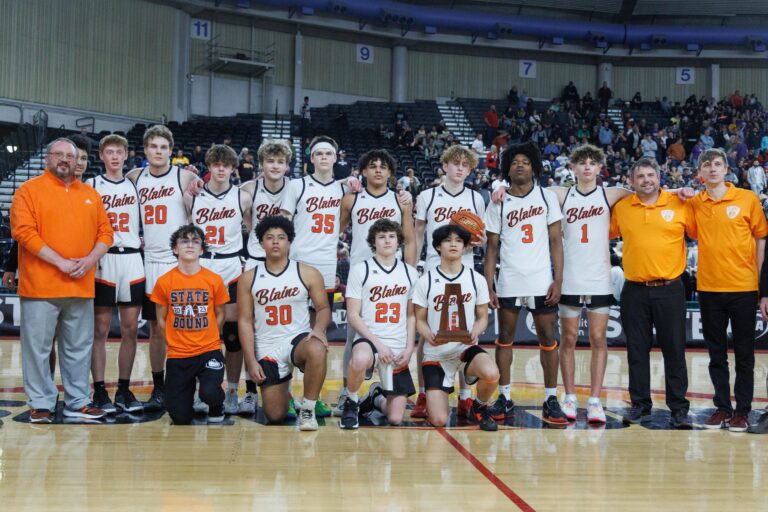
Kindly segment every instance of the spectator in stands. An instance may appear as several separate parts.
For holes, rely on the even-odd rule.
[[[394,134],[393,130],[384,125],[384,123],[380,123],[378,131],[379,141],[379,145],[385,145],[385,143],[393,140]]]
[[[608,107],[613,94],[611,90],[606,81],[604,81],[601,87],[598,92],[598,98],[600,102],[600,108],[605,111]]]
[[[569,81],[568,85],[565,86],[561,98],[563,102],[570,102],[575,105],[577,105],[579,101],[579,95],[575,86],[572,81]]]
[[[496,145],[492,144],[486,154],[485,161],[486,169],[491,173],[492,173],[498,170],[499,158],[499,150]]]
[[[516,109],[520,103],[520,97],[517,88],[514,84],[509,91],[507,97],[508,104],[508,108]]]
[[[407,191],[415,198],[418,194],[421,187],[421,183],[419,179],[415,175],[415,170],[411,167],[407,168],[404,176],[400,178],[399,182],[403,189]]]
[[[661,101],[660,104],[660,108],[663,113],[667,116],[670,116],[672,112],[672,104],[668,97],[664,96]]]
[[[414,137],[413,141],[410,145],[412,147],[416,147],[422,149],[427,145],[428,133],[427,135],[426,129],[424,125],[420,125]]]
[[[715,144],[714,140],[711,136],[711,130],[707,127],[701,135],[699,139],[701,142],[704,150],[711,149]]]
[[[34,423],[52,423],[58,392],[49,369],[49,360],[54,332],[58,331],[61,373],[65,389],[64,416],[87,419],[101,418],[105,413],[91,405],[89,379],[94,320],[93,298],[95,265],[112,244],[113,233],[99,194],[92,188],[81,183],[74,176],[77,148],[68,139],[56,139],[47,146],[46,169],[41,177],[26,182],[16,191],[11,210],[12,235],[19,243],[19,295],[21,299],[21,338],[24,385],[31,409],[30,420]],[[69,205],[64,216],[60,208],[62,204]]]
[[[253,153],[248,152],[245,156],[244,160],[239,166],[236,172],[236,175],[240,183],[245,183],[253,179],[255,174],[256,170],[255,166],[253,162]]]
[[[398,125],[404,121],[408,122],[408,117],[402,106],[398,106],[395,111],[393,123],[395,126],[395,132],[397,132]]]
[[[496,136],[496,134],[499,124],[499,117],[496,111],[496,106],[492,104],[489,109],[484,115],[484,121],[486,128],[485,130],[484,145],[490,145]]]
[[[478,158],[478,169],[485,169],[485,145],[483,141],[483,136],[482,132],[477,132],[476,136],[471,145],[472,150]]]
[[[704,143],[700,140],[697,140],[691,151],[691,163],[695,166],[697,166],[699,158],[701,154],[705,149]]]
[[[182,168],[186,168],[190,163],[188,158],[184,154],[183,149],[176,149],[176,156],[172,159],[171,164],[178,167]]]
[[[612,144],[614,140],[614,133],[610,125],[610,120],[605,120],[602,124],[599,130],[598,135],[598,139],[601,146],[605,147]]]
[[[764,169],[760,164],[758,160],[754,160],[752,166],[748,169],[747,176],[747,180],[752,191],[759,196],[759,195],[765,191],[766,187],[766,175]]]
[[[744,97],[741,95],[739,90],[736,90],[730,98],[731,105],[738,110],[742,109],[744,105]]]
[[[657,158],[657,154],[658,146],[656,141],[651,137],[651,133],[647,132],[644,136],[641,142],[642,156],[648,158],[658,161]]]
[[[544,148],[542,152],[545,158],[552,154],[553,158],[560,154],[561,149],[555,141],[549,140],[545,140],[544,144]],[[562,140],[561,143],[562,145]]]
[[[201,170],[206,168],[205,163],[205,153],[202,149],[201,145],[197,144],[194,149],[192,153],[190,161],[196,167]]]
[[[342,283],[346,284],[350,268],[349,254],[349,250],[345,247],[341,248],[337,251],[337,275],[340,279]]]
[[[506,132],[502,131],[492,140],[492,145],[496,147],[496,148],[500,155],[503,147],[504,149],[510,141],[510,135]]]
[[[230,135],[225,135],[223,139],[222,145],[223,144],[231,147],[232,145],[232,140]]]
[[[302,120],[304,126],[304,122],[308,125],[311,120],[311,110],[309,96],[304,96],[303,103],[300,110],[300,113]]]
[[[642,99],[640,91],[637,91],[635,95],[632,98],[630,104],[631,108],[636,109],[640,109],[643,107],[642,103]]]
[[[245,159],[245,155],[249,154],[249,150],[247,147],[243,147],[238,155],[238,164],[243,162]]]
[[[347,178],[351,175],[351,169],[350,162],[346,158],[346,150],[339,150],[338,157],[336,162],[333,167],[334,180],[343,180]]]
[[[685,159],[686,153],[682,137],[677,136],[674,143],[669,146],[667,150],[667,154],[670,158],[670,162],[672,165],[679,166]]]
[[[143,159],[137,155],[135,149],[130,149],[128,157],[126,161],[126,169],[129,170],[136,168],[141,167]]]
[[[594,104],[594,100],[592,96],[590,91],[587,91],[581,101],[581,112],[584,117],[593,110]]]
[[[747,157],[749,151],[747,146],[738,135],[733,135],[731,138],[731,149],[736,151],[736,156],[737,162]]]

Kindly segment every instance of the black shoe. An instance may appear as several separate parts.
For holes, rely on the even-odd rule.
[[[224,414],[223,404],[215,407],[209,407],[209,412],[207,418],[207,423],[213,423],[217,424],[223,422],[225,417]]]
[[[379,382],[374,382],[370,387],[368,392],[362,399],[359,404],[359,414],[365,416],[371,413],[375,408],[375,401],[377,397],[383,394],[383,388]]]
[[[107,414],[113,414],[116,412],[116,408],[113,404],[106,389],[101,387],[94,390],[93,397],[92,401],[95,407],[102,410]]]
[[[768,412],[762,415],[755,424],[751,425],[747,430],[747,432],[757,434],[768,434]]]
[[[693,427],[688,415],[688,410],[680,410],[672,412],[671,417],[671,423],[673,428],[681,430],[691,430]]]
[[[497,399],[489,407],[489,413],[490,417],[497,421],[502,421],[507,417],[511,417],[514,413],[514,401],[510,399],[506,399],[505,395],[500,394]]]
[[[347,397],[343,405],[343,412],[339,424],[340,428],[345,429],[357,429],[359,426],[358,418],[359,410],[358,403],[350,398]]]
[[[144,411],[160,411],[164,409],[164,389],[156,387],[154,387],[149,400],[144,403]]]
[[[476,400],[474,400],[471,409],[471,417],[479,426],[480,430],[494,432],[498,430],[498,426],[490,414],[490,407],[486,404],[481,404]]]
[[[623,422],[627,424],[633,424],[644,423],[651,420],[651,409],[645,409],[641,406],[637,404],[633,404],[628,414],[623,416]]]
[[[115,407],[119,409],[123,412],[128,412],[130,413],[143,411],[144,407],[142,403],[136,399],[135,395],[128,389],[122,390],[118,389],[115,396]]]
[[[556,396],[549,396],[543,404],[542,416],[544,421],[552,425],[564,426],[568,424],[569,422],[568,418],[562,410]]]

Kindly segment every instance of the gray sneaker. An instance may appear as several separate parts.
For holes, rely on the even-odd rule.
[[[258,407],[258,394],[254,393],[247,392],[243,398],[239,405],[238,414],[244,414],[251,415],[255,414]]]
[[[311,409],[301,408],[298,415],[298,423],[297,423],[299,431],[314,431],[318,430],[318,424],[316,419],[315,414],[314,408]]]
[[[348,396],[348,392],[347,392],[346,388],[342,388],[341,392],[338,398],[337,404],[333,407],[332,412],[333,417],[342,417],[344,412],[344,405]]]
[[[194,399],[193,405],[193,409],[195,414],[209,414],[209,405],[204,402],[200,399],[199,394],[195,394]]]
[[[238,396],[236,390],[228,390],[224,401],[223,408],[224,414],[231,415],[238,414],[239,410]]]

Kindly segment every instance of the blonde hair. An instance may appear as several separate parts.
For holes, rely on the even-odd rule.
[[[440,159],[441,164],[452,163],[457,163],[466,158],[471,169],[476,168],[478,164],[478,159],[474,152],[468,148],[461,145],[457,144],[447,148],[443,153]]]
[[[153,125],[146,130],[143,136],[143,144],[145,148],[151,139],[155,137],[161,137],[166,139],[169,143],[169,147],[173,149],[174,143],[174,139],[172,133],[166,126],[162,125]]]
[[[279,157],[283,157],[286,159],[286,163],[290,163],[292,158],[293,153],[289,145],[284,140],[268,139],[263,142],[258,149],[257,154],[259,162],[262,163],[267,156]]]
[[[105,147],[111,145],[122,146],[128,152],[128,143],[127,139],[119,135],[115,134],[111,134],[102,138],[99,143],[99,152],[103,151]]]

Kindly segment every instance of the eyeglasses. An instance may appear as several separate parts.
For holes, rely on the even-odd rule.
[[[195,246],[202,246],[202,240],[198,238],[182,238],[178,240],[179,244]]]
[[[48,153],[48,155],[59,160],[76,160],[76,155],[70,153],[56,152],[51,152],[53,153]]]

